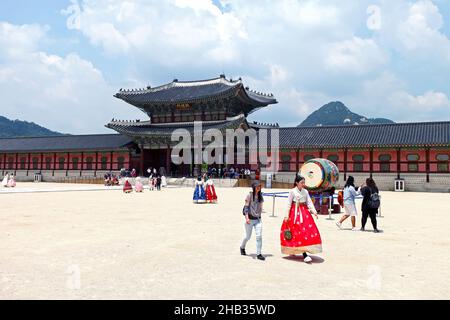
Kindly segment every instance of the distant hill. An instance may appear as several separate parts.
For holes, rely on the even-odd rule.
[[[396,123],[393,121],[388,119],[382,118],[368,118],[364,116],[354,113],[347,108],[342,102],[336,101],[338,102],[331,102],[323,106],[308,116],[299,126],[317,126],[340,125],[347,125],[352,124],[356,125],[361,124],[373,124],[392,123]]]
[[[23,121],[19,120],[10,120],[0,115],[0,138],[19,137],[42,136],[55,136],[64,135],[60,133],[52,131],[48,129],[38,125],[32,122]]]

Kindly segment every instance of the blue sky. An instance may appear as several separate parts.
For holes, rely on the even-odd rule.
[[[91,133],[110,132],[104,126],[111,118],[130,119],[145,119],[146,115],[112,96],[118,89],[160,85],[176,78],[185,80],[211,78],[223,73],[232,78],[242,77],[245,83],[253,89],[274,94],[280,103],[254,113],[250,119],[265,122],[277,122],[283,125],[297,125],[310,113],[329,101],[342,100],[352,111],[371,117],[386,117],[398,122],[450,120],[450,4],[448,0],[281,0],[277,1],[219,0],[169,0],[165,1],[145,0],[126,1],[112,0],[27,1],[23,0],[3,0],[0,15],[0,93],[3,97],[0,114],[9,118],[33,121],[54,130],[72,133]]]

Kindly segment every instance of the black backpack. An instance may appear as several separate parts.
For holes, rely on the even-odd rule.
[[[378,209],[380,206],[380,198],[378,192],[372,192],[372,190],[370,190],[371,192],[371,194],[367,203],[367,206],[371,209]]]

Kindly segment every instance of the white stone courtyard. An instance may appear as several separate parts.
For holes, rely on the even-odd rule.
[[[268,258],[263,262],[255,259],[255,238],[248,243],[248,257],[239,256],[239,246],[244,232],[241,211],[247,188],[217,188],[220,203],[213,205],[196,205],[192,203],[192,188],[167,188],[160,192],[146,190],[141,194],[123,194],[120,190],[106,189],[101,186],[40,183],[19,183],[14,193],[5,193],[0,189],[1,208],[0,231],[0,299],[293,299],[450,299],[450,293],[450,231],[450,193],[404,193],[382,192],[382,216],[379,220],[380,233],[350,231],[350,222],[340,231],[334,224],[340,215],[333,215],[333,220],[327,220],[327,216],[320,216],[317,223],[322,236],[324,252],[313,257],[313,263],[307,264],[300,258],[287,258],[280,253],[279,230],[286,204],[284,199],[276,199],[276,217],[272,217],[272,198],[266,198],[263,226],[263,253]],[[366,229],[372,230],[369,219]]]

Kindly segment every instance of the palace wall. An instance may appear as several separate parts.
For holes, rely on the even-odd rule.
[[[348,170],[345,174],[345,151],[337,149],[333,150],[301,150],[297,151],[283,150],[280,153],[278,169],[274,181],[289,184],[294,180],[295,174],[304,162],[311,157],[333,158],[340,171],[340,176],[337,187],[341,188],[345,184],[344,177],[351,175],[355,177],[356,185],[362,184],[371,172],[374,179],[381,190],[393,190],[395,181],[398,175],[405,180],[405,191],[427,191],[450,192],[450,161],[437,161],[444,155],[450,156],[450,148],[440,148],[430,149],[427,156],[426,150],[417,148],[403,148],[399,151],[394,149],[373,149],[372,154],[372,164],[370,151],[362,149],[357,150],[347,149],[346,166]],[[13,172],[18,181],[33,181],[35,173],[41,173],[43,181],[63,181],[67,178],[100,178],[111,169],[117,175],[122,167],[129,169],[131,164],[130,154],[126,151],[88,152],[56,153],[18,153],[0,154],[0,174],[1,178],[7,172]],[[266,180],[266,169],[262,168],[261,180]],[[254,170],[258,169],[256,165],[247,166]],[[387,157],[389,161],[379,161]],[[396,172],[400,164],[400,173]],[[396,159],[399,152],[401,159]],[[414,161],[410,161],[412,154]],[[355,161],[356,158],[363,161]]]

